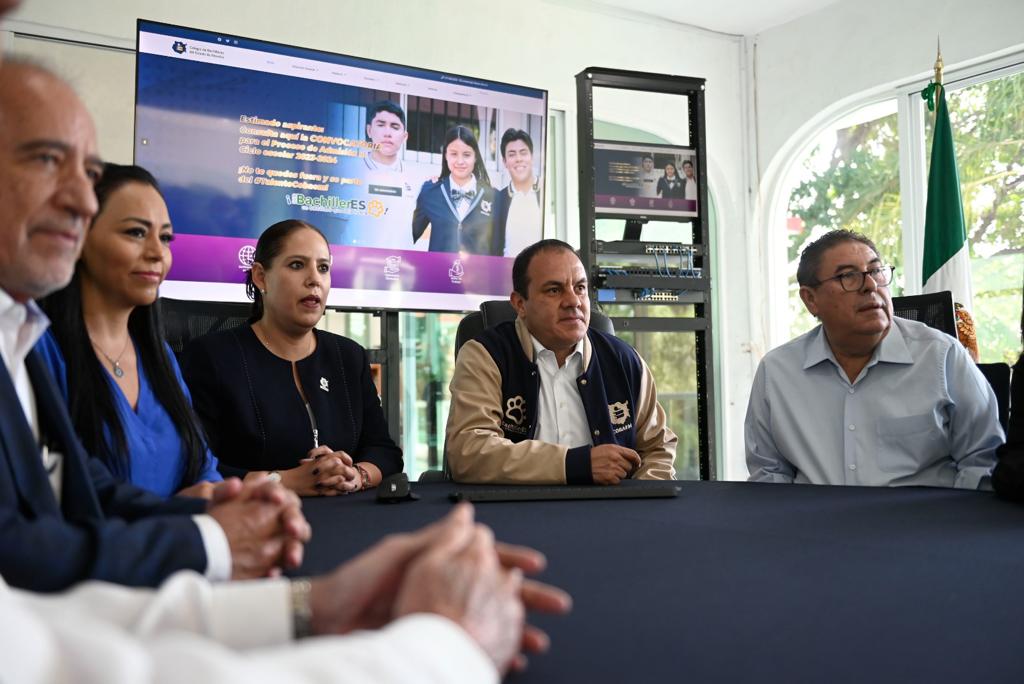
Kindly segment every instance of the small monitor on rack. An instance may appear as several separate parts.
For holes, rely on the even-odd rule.
[[[694,148],[675,146],[605,141],[594,141],[595,194],[594,203],[596,217],[605,218],[650,219],[674,221],[689,221],[698,216],[698,175],[696,166],[697,154]]]

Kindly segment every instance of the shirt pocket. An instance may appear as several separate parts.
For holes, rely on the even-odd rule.
[[[880,418],[877,424],[878,442],[877,465],[880,470],[887,473],[908,475],[922,470],[924,466],[943,456],[945,440],[944,431],[933,413],[900,417]]]

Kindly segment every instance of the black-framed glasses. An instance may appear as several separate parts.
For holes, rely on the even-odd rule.
[[[844,291],[853,292],[861,290],[866,282],[866,278],[870,277],[878,287],[883,287],[890,284],[894,275],[895,270],[895,266],[881,266],[864,272],[852,271],[848,271],[832,277],[821,280],[817,285],[821,285],[831,280],[837,280]]]

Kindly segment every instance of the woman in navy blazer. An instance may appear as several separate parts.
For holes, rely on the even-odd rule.
[[[417,242],[430,227],[429,251],[456,252],[501,256],[504,244],[498,244],[494,221],[494,193],[474,134],[467,127],[459,125],[450,129],[445,136],[441,174],[437,181],[428,181],[421,187],[412,221],[413,242]]]

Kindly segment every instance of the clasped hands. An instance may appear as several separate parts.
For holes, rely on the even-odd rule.
[[[561,589],[524,578],[523,574],[540,572],[546,564],[544,556],[532,549],[495,542],[491,530],[475,522],[470,504],[460,504],[448,516],[416,532],[391,535],[328,575],[311,580],[312,630],[319,634],[344,634],[355,630],[379,628],[400,617],[416,613],[429,613],[444,616],[463,628],[503,674],[510,669],[522,669],[526,664],[525,652],[544,652],[550,643],[545,632],[524,622],[527,609],[558,614],[569,612],[572,599]]]

